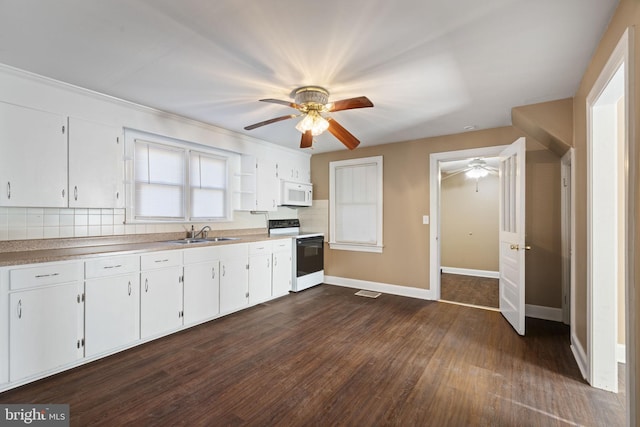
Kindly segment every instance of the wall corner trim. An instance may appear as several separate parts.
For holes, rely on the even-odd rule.
[[[588,371],[587,366],[587,359],[585,351],[577,337],[572,333],[570,348],[573,354],[578,366],[582,376],[585,380],[589,381],[587,374]]]
[[[441,266],[442,273],[462,275],[478,277],[500,279],[499,271],[496,271],[471,269],[464,268],[449,267]]]
[[[525,313],[526,317],[536,318],[538,319],[554,321],[558,322],[562,322],[563,319],[562,314],[562,308],[557,308],[549,307],[526,304],[525,309]]]

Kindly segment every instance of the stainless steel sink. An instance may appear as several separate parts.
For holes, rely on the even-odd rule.
[[[168,241],[165,243],[182,244],[187,244],[204,243],[208,242],[208,240],[199,238],[195,239],[185,238],[187,239],[184,239]]]
[[[203,239],[206,241],[213,242],[225,241],[238,240],[239,240],[239,238],[235,237],[208,237]]]
[[[209,237],[205,238],[188,238],[176,240],[167,241],[166,243],[177,244],[187,245],[192,244],[202,243],[221,242],[226,241],[239,240],[239,238],[233,237]]]

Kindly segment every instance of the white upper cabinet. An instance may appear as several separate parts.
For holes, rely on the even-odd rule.
[[[67,140],[66,117],[62,115],[0,102],[0,206],[33,207],[67,207]]]
[[[280,180],[309,183],[310,182],[310,162],[309,158],[300,156],[293,156],[289,155],[282,158],[277,164],[278,174]]]
[[[277,211],[279,192],[279,182],[276,165],[275,155],[272,157],[257,158],[256,181],[257,192],[256,203],[256,210],[261,211]]]
[[[122,128],[114,127],[77,118],[69,117],[69,207],[98,208],[124,208],[123,179],[123,168],[124,142],[122,136]]]

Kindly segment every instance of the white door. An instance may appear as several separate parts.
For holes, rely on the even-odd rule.
[[[67,207],[66,193],[67,187],[67,146],[66,117],[56,114],[0,102],[0,164],[0,205],[5,206],[34,207]]]
[[[206,319],[210,319],[219,313],[219,284],[220,278],[219,261],[213,261],[194,264],[184,266],[184,324],[191,324],[200,322]]]
[[[132,273],[127,275],[87,280],[85,286],[85,353],[87,357],[102,353],[132,343],[140,338],[140,314],[139,273]]]
[[[171,267],[162,269],[143,272],[141,276],[141,293],[140,312],[141,319],[140,333],[142,338],[163,334],[176,329],[182,326],[183,290],[180,278],[183,269],[179,267]]]
[[[124,151],[121,139],[122,128],[114,127],[70,117],[69,122],[69,207],[100,208],[124,208],[123,185],[124,176],[123,171],[124,164],[123,159]]]
[[[260,303],[270,299],[272,295],[272,252],[264,252],[266,253],[252,254],[249,259],[249,304],[252,305]]]
[[[500,277],[499,281],[500,303],[500,310],[503,315],[520,335],[525,335],[525,190],[525,155],[526,149],[525,138],[520,138],[500,153],[500,184],[499,207],[500,227],[499,238],[500,242],[499,257],[499,263]]]
[[[82,291],[82,283],[72,282],[67,284],[12,293],[9,298],[10,306],[9,332],[10,338],[9,349],[10,381],[16,381],[69,364],[82,357],[83,350],[80,339],[82,335],[79,330],[81,311],[80,295]]]

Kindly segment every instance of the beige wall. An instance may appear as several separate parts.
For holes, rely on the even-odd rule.
[[[526,166],[526,215],[525,222],[526,242],[532,249],[526,253],[525,260],[526,303],[549,307],[560,308],[562,303],[562,287],[561,280],[562,276],[561,237],[561,166],[560,157],[548,150],[527,151]],[[527,139],[527,146],[533,145]]]
[[[512,127],[499,128],[399,143],[317,154],[311,157],[311,171],[315,199],[324,201],[329,198],[328,182],[329,162],[335,160],[382,155],[384,159],[384,210],[384,254],[329,250],[325,252],[325,274],[333,276],[419,288],[429,289],[430,258],[429,247],[429,225],[422,225],[422,215],[429,215],[429,155],[435,153],[510,144],[523,134]],[[559,213],[559,196],[553,196],[560,186],[559,175],[559,159],[553,153],[544,151],[547,155],[528,156],[527,167],[534,176],[545,178],[538,180],[529,178],[530,183],[527,187],[528,219],[539,221],[529,230],[528,241],[537,248],[527,254],[527,268],[531,271],[527,277],[526,304],[561,307],[560,244],[551,235],[560,236]],[[549,158],[555,158],[557,172],[550,173]],[[558,215],[558,219],[550,222],[544,222],[551,215]],[[558,261],[548,262],[555,257]]]
[[[634,225],[635,234],[629,245],[633,260],[630,271],[633,282],[633,288],[636,298],[631,302],[634,306],[636,335],[640,330],[640,300],[637,296],[640,292],[640,249],[640,236],[639,232],[640,214],[637,203],[640,195],[640,179],[638,168],[640,151],[637,137],[640,127],[640,0],[620,0],[618,7],[589,64],[574,98],[574,143],[576,158],[576,264],[576,334],[583,347],[587,348],[587,226],[586,212],[587,208],[587,147],[586,98],[623,33],[627,27],[636,26],[631,44],[634,48],[631,80],[633,91],[630,103],[635,106],[631,146],[630,167],[630,181],[635,187],[631,189],[632,199],[636,201],[630,222]],[[640,370],[635,368],[635,388],[633,392],[637,399],[640,394],[637,389],[640,382]],[[636,336],[635,348],[631,350],[637,366],[637,357],[640,352],[640,340]],[[640,427],[640,417],[636,416],[635,425]]]
[[[441,183],[441,190],[440,223],[441,266],[446,267],[492,271],[499,271],[498,257],[499,253],[499,180],[497,175],[491,174],[478,180],[467,178],[463,172],[449,177],[443,177]]]

